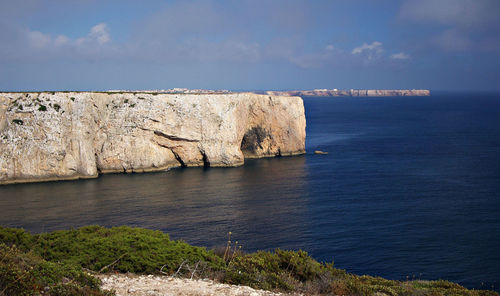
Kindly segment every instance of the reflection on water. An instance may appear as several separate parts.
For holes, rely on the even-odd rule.
[[[302,232],[306,231],[304,213],[307,209],[306,204],[307,179],[305,165],[305,157],[289,157],[247,161],[245,167],[231,168],[197,168],[177,169],[161,173],[104,175],[97,179],[76,181],[13,185],[0,187],[0,207],[2,211],[0,218],[0,226],[21,227],[36,232],[41,232],[93,224],[109,226],[130,225],[162,230],[171,234],[173,238],[207,246],[223,245],[228,231],[232,231],[238,240],[249,249],[279,247],[280,238],[287,242]],[[299,241],[295,241],[296,247],[302,247]]]

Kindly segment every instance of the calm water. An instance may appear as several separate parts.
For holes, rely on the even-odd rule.
[[[246,251],[276,248],[303,249],[319,260],[334,261],[336,266],[357,274],[367,274],[396,279],[416,278],[453,280],[471,288],[500,288],[500,95],[440,94],[427,98],[305,98],[307,122],[307,148],[309,152],[317,149],[328,151],[329,155],[316,155],[248,161],[243,168],[178,169],[162,173],[119,175],[106,175],[94,180],[0,186],[0,225],[23,228],[36,232],[95,224],[108,226],[127,225],[164,230],[174,238],[209,247],[225,245],[227,231],[231,231]]]

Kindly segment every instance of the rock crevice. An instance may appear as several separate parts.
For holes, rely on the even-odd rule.
[[[154,131],[154,134],[158,136],[163,137],[167,139],[172,141],[189,142],[199,142],[199,140],[193,139],[189,139],[180,137],[173,135],[168,135],[160,131]]]

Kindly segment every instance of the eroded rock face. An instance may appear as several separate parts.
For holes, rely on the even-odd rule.
[[[190,94],[179,94],[69,92],[43,93],[0,93],[0,184],[97,177],[98,173],[121,172],[147,172],[182,166],[241,166],[246,158],[293,155],[305,153],[305,117],[302,99],[298,97],[271,96],[246,93],[202,95]]]

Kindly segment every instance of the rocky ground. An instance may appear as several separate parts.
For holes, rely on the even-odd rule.
[[[102,289],[115,290],[117,296],[141,296],[164,295],[179,295],[188,296],[201,295],[205,296],[214,295],[224,295],[241,296],[245,295],[256,296],[271,296],[280,295],[284,296],[288,294],[276,293],[262,290],[258,290],[245,286],[240,286],[217,283],[211,280],[193,280],[163,276],[124,274],[109,274],[99,276],[103,283]]]

